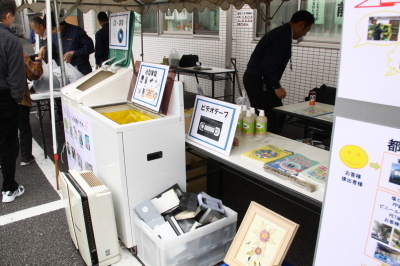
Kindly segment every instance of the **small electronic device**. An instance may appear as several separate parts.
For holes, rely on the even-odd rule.
[[[209,208],[214,210],[223,214],[225,213],[222,202],[221,200],[214,198],[203,192],[202,192],[198,194],[198,202],[201,210],[206,210]]]

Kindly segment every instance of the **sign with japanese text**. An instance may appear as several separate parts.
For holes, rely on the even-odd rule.
[[[308,11],[314,15],[315,19],[315,24],[323,24],[325,23],[324,19],[325,11],[325,0],[311,0],[307,1],[307,11]]]
[[[336,0],[335,15],[335,24],[338,25],[342,25],[343,21],[344,4],[344,0]]]
[[[400,129],[392,128],[344,118],[336,116],[333,147],[331,151],[331,157],[326,195],[324,206],[323,219],[321,224],[317,255],[315,265],[367,265],[380,265],[387,262],[386,258],[396,254],[400,255]],[[342,250],[340,256],[331,250]],[[343,241],[343,236],[349,237],[349,241]],[[400,256],[397,256],[398,264],[400,264]],[[332,264],[326,264],[326,262],[331,260]]]
[[[92,127],[90,119],[79,113],[74,111],[65,104],[62,105],[63,113],[63,117],[65,141],[65,147],[68,160],[68,165],[69,169],[74,169],[79,172],[84,171],[91,171],[97,176],[97,170],[95,156],[95,150],[93,138]]]
[[[226,102],[202,96],[197,96],[195,102],[192,118],[187,138],[226,155],[229,155],[231,150],[241,106]]]
[[[142,62],[140,65],[139,71],[131,101],[140,105],[148,108],[154,111],[158,112],[160,108],[169,70],[169,66],[165,65],[146,63]]]
[[[130,40],[129,36],[130,32],[129,31],[130,11],[125,12],[113,13],[110,15],[109,22],[109,29],[110,35],[109,33],[110,42],[109,47],[112,49],[124,50],[128,50],[129,48],[129,40]]]
[[[253,26],[253,22],[254,18],[253,11],[239,11],[238,9],[236,18],[237,20],[236,25],[240,27],[251,27]]]

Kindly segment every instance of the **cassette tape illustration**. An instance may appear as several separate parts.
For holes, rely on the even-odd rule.
[[[221,121],[218,121],[201,115],[198,128],[197,133],[203,136],[214,140],[217,141],[219,140],[223,124]]]

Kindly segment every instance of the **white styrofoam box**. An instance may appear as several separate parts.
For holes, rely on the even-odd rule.
[[[214,265],[223,260],[229,248],[236,233],[237,213],[224,205],[226,217],[182,235],[178,236],[174,240],[164,241],[159,238],[147,224],[134,215],[134,227],[137,246],[137,254],[144,264],[148,266],[171,266],[175,265],[184,266],[205,266]]]

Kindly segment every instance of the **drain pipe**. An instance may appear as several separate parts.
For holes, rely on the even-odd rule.
[[[231,69],[232,67],[231,63],[232,51],[232,43],[233,39],[232,36],[233,11],[233,7],[231,6],[226,12],[226,26],[225,47],[225,68],[227,69]],[[225,86],[224,95],[232,95],[232,83],[230,78],[233,80],[235,79],[234,74],[231,75],[231,77],[227,74],[226,75]],[[233,96],[225,97],[225,101],[232,102],[233,102],[234,98],[234,94]],[[235,81],[236,84],[239,81]]]

